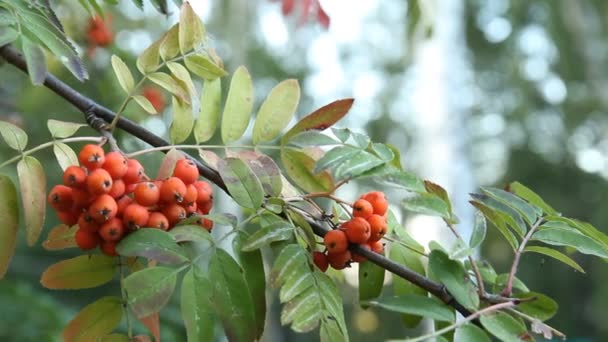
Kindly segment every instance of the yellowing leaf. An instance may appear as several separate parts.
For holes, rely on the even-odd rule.
[[[120,298],[111,296],[101,298],[85,307],[68,323],[63,332],[63,340],[67,342],[81,342],[95,341],[99,338],[108,334],[116,328],[122,319],[122,306]]]
[[[87,126],[86,124],[76,123],[72,122],[68,122],[51,119],[47,120],[47,126],[51,135],[55,138],[66,138],[71,136],[75,134],[79,128]]]
[[[163,59],[163,60],[167,60],[172,58],[176,56],[179,52],[179,40],[178,36],[179,32],[179,25],[175,24],[165,35],[161,42],[159,51],[160,55]]]
[[[60,142],[55,142],[53,147],[53,151],[61,168],[65,171],[69,166],[74,165],[78,165],[79,163],[78,158],[75,152],[67,144]]]
[[[136,63],[137,67],[142,74],[146,74],[157,70],[159,65],[159,48],[162,41],[162,38],[155,42],[143,51],[141,55],[137,59]]]
[[[262,104],[258,113],[253,130],[253,143],[258,144],[259,142],[270,141],[277,137],[290,121],[294,114],[300,99],[300,88],[297,80],[292,79],[281,82],[273,88],[266,99]]]
[[[171,124],[170,131],[171,142],[174,144],[178,144],[186,140],[190,134],[194,125],[194,121],[192,112],[192,108],[186,103],[182,103],[174,97],[172,97],[172,101],[173,119]]]
[[[15,186],[9,177],[0,174],[0,279],[4,277],[14,253],[18,227],[18,207],[17,194]]]
[[[45,287],[51,289],[80,289],[97,287],[111,281],[115,272],[117,262],[115,258],[103,255],[83,255],[73,258],[61,261],[50,266],[43,273],[41,279],[41,284]]]
[[[219,119],[221,103],[221,78],[210,81],[205,81],[201,97],[201,108],[193,130],[195,140],[198,143],[206,142],[212,137],[216,130]]]
[[[17,165],[17,169],[19,180],[22,200],[24,211],[25,225],[28,245],[33,246],[36,242],[40,234],[44,222],[46,209],[46,179],[44,169],[38,160],[30,156],[25,156]]]
[[[220,64],[219,66],[210,56],[201,53],[199,54],[189,55],[185,57],[184,61],[186,66],[190,71],[198,76],[203,79],[208,80],[214,80],[227,74]]]
[[[281,149],[281,160],[287,174],[298,187],[308,192],[318,192],[330,190],[333,186],[333,180],[330,174],[326,170],[318,174],[319,175],[312,173],[316,162],[312,157],[301,151],[288,148]]]
[[[64,224],[60,224],[52,229],[49,233],[47,239],[43,242],[42,246],[47,250],[59,250],[67,248],[75,247],[77,246],[74,238],[76,230],[78,229],[77,224],[71,227]]]
[[[251,111],[253,106],[253,86],[250,74],[245,67],[240,66],[235,72],[232,78],[225,105],[222,117],[221,132],[223,142],[227,144],[235,141],[242,137],[249,123]]]
[[[188,2],[184,2],[181,7],[179,25],[179,46],[182,53],[183,54],[195,48],[203,42],[205,32],[201,21]]]
[[[134,81],[131,73],[129,69],[122,59],[116,55],[112,55],[111,60],[112,67],[122,89],[128,94],[133,90],[134,85]]]
[[[5,121],[0,121],[0,134],[10,148],[21,151],[25,148],[27,144],[28,138],[27,134],[19,127],[15,125]]]
[[[135,95],[137,96],[133,96],[133,98],[141,108],[145,110],[147,113],[152,114],[157,114],[157,112],[152,103],[145,97],[141,95]]]

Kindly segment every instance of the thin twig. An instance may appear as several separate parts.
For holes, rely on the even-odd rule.
[[[468,255],[468,259],[475,274],[476,280],[477,280],[478,292],[480,298],[484,298],[486,293],[485,288],[481,274],[476,261],[472,255]],[[451,222],[445,219],[443,220],[458,240],[464,241],[461,236]]]
[[[508,278],[506,285],[503,291],[502,290],[502,295],[506,297],[510,296],[512,292],[513,283],[518,267],[521,256],[527,244],[531,238],[533,234],[544,221],[544,220],[541,216],[532,226],[522,241],[518,249],[515,254],[514,258]]]

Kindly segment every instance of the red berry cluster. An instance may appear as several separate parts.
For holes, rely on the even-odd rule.
[[[111,44],[113,40],[113,33],[109,26],[109,20],[104,21],[102,18],[96,16],[89,19],[89,24],[87,30],[87,38],[91,46],[99,46],[103,47],[107,46]]]
[[[140,228],[154,228],[169,230],[187,216],[208,214],[213,205],[212,188],[209,183],[199,180],[199,172],[194,162],[187,159],[178,160],[173,171],[173,176],[163,180],[150,181],[146,175],[143,167],[136,159],[128,159],[119,152],[114,151],[107,153],[98,145],[90,144],[83,147],[78,156],[80,166],[76,165],[69,166],[63,173],[63,185],[54,185],[48,196],[48,203],[56,210],[59,220],[63,223],[71,226],[77,223],[79,227],[75,234],[76,244],[83,250],[93,249],[99,245],[103,253],[112,256],[116,255],[115,245],[128,234]],[[213,228],[213,222],[202,217],[197,223],[209,231]]]
[[[366,260],[363,256],[351,253],[348,248],[350,243],[362,245],[360,246],[378,253],[382,253],[384,249],[384,244],[380,241],[387,231],[387,220],[386,216],[388,207],[388,203],[383,192],[373,191],[361,196],[358,200],[353,203],[352,219],[342,223],[338,228],[327,233],[324,238],[324,243],[326,248],[325,252],[314,251],[313,256],[313,261],[324,273],[330,264],[335,269],[340,270],[350,265],[351,262],[362,262]]]

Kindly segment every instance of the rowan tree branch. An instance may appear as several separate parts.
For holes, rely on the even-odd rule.
[[[471,312],[455,300],[453,296],[448,292],[445,286],[422,275],[381,255],[357,245],[351,245],[351,251],[365,257],[371,262],[404,279],[427,291],[454,308],[465,317],[471,316]],[[108,123],[112,122],[116,116],[114,112],[82,94],[69,86],[50,73],[49,72],[43,84],[55,93],[80,110],[83,114],[88,115],[94,114]],[[120,117],[117,122],[117,127],[145,142],[155,147],[171,145],[170,143],[130,120]],[[8,45],[0,47],[0,57],[27,74],[26,61],[19,51]],[[196,163],[201,175],[223,190],[228,193],[226,186],[218,172],[189,155],[185,154]],[[308,221],[316,235],[323,237],[330,230],[318,222]],[[92,118],[88,117],[87,122]]]

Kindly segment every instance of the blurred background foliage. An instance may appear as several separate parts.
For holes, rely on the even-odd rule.
[[[257,102],[281,79],[297,78],[303,86],[302,102],[297,113],[300,117],[317,107],[341,97],[356,97],[355,107],[340,125],[368,133],[374,140],[394,144],[402,150],[402,164],[420,175],[446,186],[457,203],[464,233],[471,211],[464,208],[469,192],[482,185],[501,186],[516,179],[534,190],[565,215],[588,221],[608,234],[608,211],[601,210],[607,201],[608,155],[608,44],[606,40],[608,3],[600,0],[584,1],[557,0],[515,1],[500,0],[362,1],[320,1],[332,20],[328,31],[312,19],[302,24],[297,14],[283,17],[279,2],[259,0],[199,0],[191,2],[204,20],[211,39],[230,73],[244,63],[254,78]],[[74,250],[51,252],[21,245],[5,280],[0,283],[0,339],[8,341],[55,341],[63,325],[82,307],[101,295],[118,294],[116,283],[91,291],[51,292],[39,286],[39,275],[50,264],[79,253]],[[52,1],[67,31],[81,49],[91,80],[80,84],[54,58],[49,61],[49,70],[73,87],[110,108],[116,109],[123,99],[108,60],[115,53],[133,67],[137,55],[178,19],[175,6],[166,18],[153,10],[148,2],[143,13],[126,0],[106,8],[115,41],[107,48],[91,47],[85,37],[90,15],[76,1]],[[560,264],[536,255],[526,255],[518,275],[533,290],[547,294],[559,302],[561,310],[549,323],[569,335],[572,341],[608,341],[605,310],[608,299],[608,268],[604,261],[572,255],[588,273],[579,274]],[[20,125],[30,134],[30,147],[50,140],[46,125],[47,118],[82,122],[82,116],[67,103],[42,87],[32,87],[28,78],[9,65],[0,66],[0,118]],[[346,315],[353,341],[400,338],[420,332],[403,328],[395,314],[358,308],[352,273],[347,271],[343,288]],[[265,337],[267,341],[300,341],[316,339],[317,333],[302,335],[280,326],[278,301],[272,298]],[[479,256],[493,263],[499,272],[507,272],[513,256],[504,241],[493,231]],[[185,340],[176,295],[172,304],[161,313],[163,339],[174,341]],[[170,119],[170,113],[150,117],[134,105],[129,107],[125,115],[166,137],[165,125]],[[437,222],[404,216],[406,227],[422,240],[441,239],[448,231],[430,229]],[[48,174],[48,185],[59,182],[60,169],[50,153],[38,153]],[[373,185],[350,184],[340,195],[350,199]],[[129,152],[145,146],[119,133],[120,144]],[[236,208],[220,195],[215,210],[232,212]],[[153,170],[159,163],[159,154],[143,157],[147,170]],[[11,157],[14,153],[1,143],[0,161]],[[45,225],[48,229],[57,223],[51,213]],[[400,195],[389,191],[396,204]],[[217,137],[209,143],[221,143]]]

